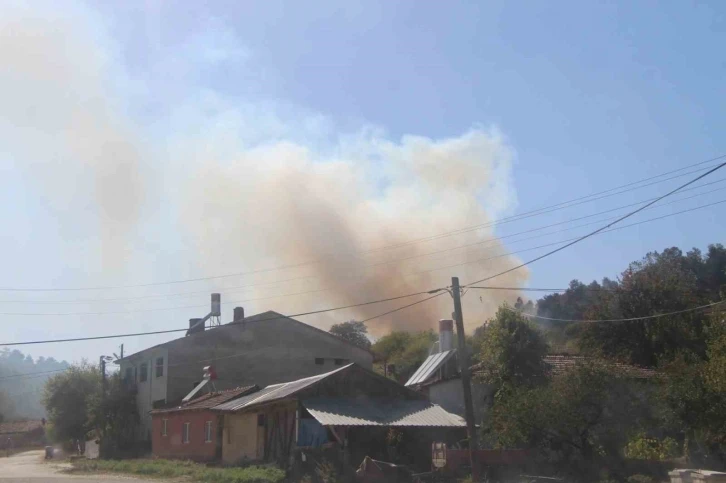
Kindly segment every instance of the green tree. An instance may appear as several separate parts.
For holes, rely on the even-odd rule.
[[[713,301],[714,290],[704,290],[704,286],[699,280],[699,273],[707,273],[712,263],[702,258],[699,252],[691,252],[684,256],[678,248],[669,248],[660,253],[656,252],[648,253],[643,260],[632,263],[622,275],[617,289],[602,296],[587,312],[588,319],[614,319],[639,317],[686,310]],[[708,324],[708,317],[701,310],[637,322],[619,322],[584,325],[580,338],[580,344],[583,350],[641,365],[654,367],[662,360],[671,360],[678,354],[685,350],[702,360],[706,355],[706,343],[705,330]],[[718,255],[720,251],[715,249],[714,254]]]
[[[478,333],[474,341],[480,368],[478,377],[484,382],[493,386],[498,389],[505,385],[527,385],[542,381],[545,374],[543,358],[547,351],[547,344],[541,332],[523,316],[505,305],[498,309],[494,317],[486,323],[483,330]]]
[[[367,336],[368,331],[366,326],[363,322],[352,320],[345,322],[332,325],[329,332],[340,338],[365,349],[370,349],[371,343]]]
[[[375,355],[377,360],[388,366],[395,366],[395,379],[402,381],[407,380],[426,358],[430,351],[433,343],[438,339],[433,330],[414,333],[395,331],[380,338],[372,345],[371,349]]]
[[[499,447],[533,447],[538,449],[549,463],[564,471],[571,472],[581,477],[597,470],[603,462],[619,462],[624,448],[633,435],[638,434],[640,428],[647,427],[652,424],[648,393],[641,384],[618,375],[603,365],[596,363],[583,363],[562,375],[556,376],[547,384],[532,388],[523,387],[509,388],[498,395],[492,411],[491,423],[487,436]]]
[[[86,362],[74,365],[65,371],[51,377],[46,383],[43,400],[48,414],[48,419],[53,427],[53,433],[59,441],[78,440],[85,440],[86,435],[94,428],[95,421],[92,415],[94,398],[97,398],[100,393],[101,385],[100,373],[97,367]]]
[[[139,420],[134,393],[124,382],[120,374],[116,373],[108,377],[106,396],[102,400],[99,393],[91,394],[88,399],[91,427],[97,429],[102,440],[103,457],[112,457],[121,455],[131,450],[134,443],[134,432]]]

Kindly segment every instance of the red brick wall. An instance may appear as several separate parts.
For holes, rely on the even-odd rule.
[[[213,461],[216,457],[217,433],[217,414],[207,410],[195,411],[191,410],[172,413],[153,414],[152,419],[152,449],[153,455],[160,458],[177,459],[188,459],[196,461]],[[190,423],[189,443],[182,443],[182,437],[183,425],[186,421]],[[212,421],[212,433],[211,442],[205,442],[205,421]],[[167,436],[162,436],[162,419],[167,419]]]

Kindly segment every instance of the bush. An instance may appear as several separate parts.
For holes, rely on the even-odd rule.
[[[124,473],[167,478],[176,478],[187,477],[193,481],[205,483],[280,483],[284,480],[285,472],[277,468],[264,466],[251,466],[244,468],[209,468],[204,465],[188,461],[175,461],[158,459],[156,460],[80,460],[73,463],[72,471],[79,472],[105,472]]]
[[[667,437],[662,440],[655,438],[649,438],[643,434],[639,434],[628,442],[624,449],[624,453],[627,458],[646,460],[656,460],[663,461],[677,456],[678,450],[678,445],[674,439]]]

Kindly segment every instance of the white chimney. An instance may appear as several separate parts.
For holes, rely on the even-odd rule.
[[[439,321],[439,352],[443,352],[455,349],[454,348],[453,320],[447,319],[443,319]]]

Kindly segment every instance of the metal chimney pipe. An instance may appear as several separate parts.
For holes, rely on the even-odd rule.
[[[453,350],[454,348],[453,320],[449,319],[443,319],[439,321],[439,352],[443,352]]]

